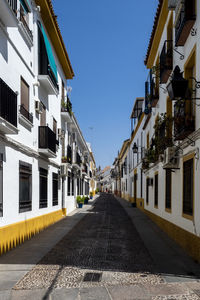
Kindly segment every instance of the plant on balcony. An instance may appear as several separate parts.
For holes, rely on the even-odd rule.
[[[61,102],[61,110],[65,112],[67,112],[71,115],[69,116],[72,116],[72,105],[70,101],[69,100],[68,98],[66,103],[63,99]]]
[[[165,149],[168,147],[170,147],[173,145],[172,140],[173,139],[168,136],[167,137],[167,132],[169,132],[172,126],[172,125],[174,118],[170,116],[169,116],[165,113],[161,113],[156,120],[154,127],[154,145],[153,145],[155,150],[158,155],[163,154]]]

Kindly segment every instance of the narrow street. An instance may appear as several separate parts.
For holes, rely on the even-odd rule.
[[[15,283],[11,291],[5,291],[1,286],[0,299],[99,299],[199,299],[200,284],[198,271],[199,267],[171,241],[144,215],[138,209],[131,207],[129,203],[121,199],[116,199],[112,194],[102,194],[87,211],[83,211],[80,221],[47,253],[40,260],[31,270],[33,263],[31,258],[36,250],[34,238],[23,245],[0,258],[1,276],[7,263],[10,267],[14,265],[19,266],[19,260],[16,254],[20,247],[23,254],[23,246],[27,247],[24,256],[24,265],[30,264],[30,270]],[[49,240],[43,231],[39,244],[44,246]],[[54,228],[56,224],[47,229],[49,236],[56,233]],[[61,220],[59,227],[63,229]],[[64,219],[71,222],[69,217]],[[23,259],[21,255],[21,265]]]

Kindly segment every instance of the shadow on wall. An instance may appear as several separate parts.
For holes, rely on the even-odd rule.
[[[6,36],[4,32],[0,29],[0,42],[1,40],[0,47],[0,53],[4,60],[8,63],[8,41]]]

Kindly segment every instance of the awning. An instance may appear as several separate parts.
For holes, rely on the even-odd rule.
[[[20,2],[23,8],[25,13],[28,14],[31,10],[31,6],[29,0],[20,0]]]
[[[49,64],[54,75],[56,79],[57,81],[58,79],[57,72],[57,68],[54,57],[50,42],[49,41],[44,29],[41,23],[38,20],[38,24],[41,30],[43,36],[46,49],[48,58]]]

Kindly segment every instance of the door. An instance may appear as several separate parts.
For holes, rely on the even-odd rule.
[[[0,163],[0,216],[3,216],[3,164],[1,160]]]
[[[42,102],[42,112],[40,116],[40,126],[46,126],[46,108],[44,104]]]
[[[137,196],[137,174],[134,174],[134,201],[136,204]]]

